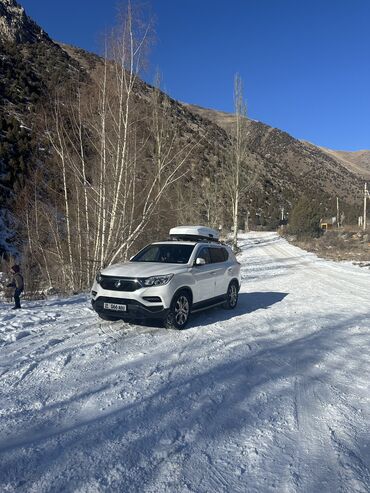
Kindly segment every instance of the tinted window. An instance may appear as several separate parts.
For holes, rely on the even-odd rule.
[[[211,259],[208,246],[201,249],[197,256],[197,258],[203,258],[207,264],[211,263]]]
[[[215,263],[224,262],[225,260],[223,249],[224,248],[210,248],[210,251],[212,263]]]
[[[222,253],[223,251],[224,261],[227,261],[229,258],[229,253],[226,248],[221,248]]]
[[[188,262],[192,252],[194,248],[194,245],[165,244],[164,244],[156,244],[148,246],[141,251],[134,257],[130,261],[137,262],[150,262],[173,263],[178,263],[185,264]]]

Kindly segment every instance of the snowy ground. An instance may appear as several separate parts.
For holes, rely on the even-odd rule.
[[[252,233],[242,238],[243,283],[238,308],[232,312],[216,309],[194,316],[188,329],[182,332],[148,327],[98,321],[85,297],[43,302],[24,303],[25,309],[14,313],[3,303],[0,307],[0,492],[194,492],[370,492],[370,271],[346,264],[338,264],[322,260],[290,245],[273,233]]]

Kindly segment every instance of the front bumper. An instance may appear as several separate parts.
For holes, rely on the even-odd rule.
[[[118,319],[130,320],[137,319],[164,319],[169,310],[164,308],[162,305],[147,306],[134,299],[100,296],[91,300],[93,309],[98,313],[115,317]],[[123,304],[127,306],[127,311],[117,311],[104,308],[104,303]]]

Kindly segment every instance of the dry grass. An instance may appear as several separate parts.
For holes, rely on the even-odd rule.
[[[338,261],[348,260],[365,265],[370,264],[370,233],[365,233],[354,228],[350,228],[346,227],[345,229],[335,230],[325,232],[320,238],[313,238],[297,239],[293,237],[288,237],[289,241],[300,247],[317,255],[322,258]]]

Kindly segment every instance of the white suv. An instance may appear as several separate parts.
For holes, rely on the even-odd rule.
[[[200,226],[183,226],[170,229],[170,241],[156,242],[147,246],[127,262],[110,266],[98,273],[92,288],[92,306],[101,318],[106,320],[155,318],[163,320],[166,327],[180,329],[184,328],[191,313],[222,304],[225,308],[232,309],[236,307],[240,285],[240,267],[230,247],[218,242],[218,233],[214,230]]]

